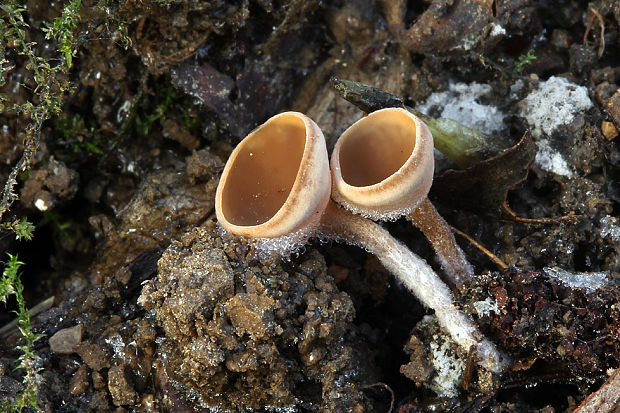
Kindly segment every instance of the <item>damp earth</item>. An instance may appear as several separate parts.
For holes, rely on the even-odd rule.
[[[27,217],[36,227],[32,241],[18,241],[8,229],[0,234],[0,251],[19,255],[27,307],[39,307],[30,316],[34,332],[43,335],[34,345],[42,378],[37,394],[40,410],[48,412],[448,412],[517,412],[618,411],[620,404],[620,153],[620,3],[615,1],[429,0],[423,2],[377,0],[83,1],[77,28],[81,41],[67,78],[71,86],[59,113],[46,121],[29,171],[19,175],[16,200],[5,220]],[[457,233],[456,239],[475,268],[475,281],[454,292],[457,306],[475,321],[484,335],[510,356],[511,366],[501,377],[476,365],[475,355],[463,353],[441,329],[431,311],[421,305],[373,256],[353,246],[315,240],[289,256],[262,257],[248,240],[225,233],[215,220],[214,193],[229,153],[246,134],[274,114],[289,110],[303,111],[323,129],[330,152],[337,137],[368,110],[402,104],[435,118],[449,118],[492,139],[495,150],[473,154],[471,165],[458,164],[436,151],[436,177],[429,197]],[[16,302],[10,300],[0,307],[0,400],[11,402],[23,389],[23,371],[17,368],[23,336],[13,323]],[[23,152],[25,114],[4,110],[0,115],[0,168],[3,181]],[[8,44],[2,98],[16,103],[32,99],[35,84],[25,58]],[[60,15],[63,2],[26,1],[28,36],[42,56],[53,60],[54,39],[46,39],[40,28]],[[442,275],[431,246],[407,221],[399,220],[384,226]],[[345,91],[333,78],[350,81]]]

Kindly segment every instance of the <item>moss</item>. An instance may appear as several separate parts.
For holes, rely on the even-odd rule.
[[[39,410],[37,397],[39,387],[42,381],[41,370],[41,359],[34,350],[34,343],[44,335],[34,333],[30,321],[30,314],[26,307],[23,295],[23,290],[19,270],[24,263],[18,260],[17,255],[7,254],[9,258],[0,279],[0,301],[6,304],[8,298],[14,295],[18,308],[15,312],[18,317],[18,328],[23,337],[23,345],[17,346],[17,350],[23,353],[18,359],[19,363],[18,368],[24,372],[23,382],[24,388],[23,392],[17,395],[15,400],[0,403],[0,408],[9,412],[20,412],[27,407]]]

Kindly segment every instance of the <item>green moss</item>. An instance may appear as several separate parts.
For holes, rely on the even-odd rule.
[[[70,69],[72,65],[72,60],[76,53],[78,44],[76,35],[77,31],[77,25],[80,19],[79,13],[82,7],[81,0],[70,0],[63,9],[61,16],[55,19],[51,25],[49,24],[42,29],[46,34],[46,39],[55,39],[58,44],[58,50],[64,56],[67,68]]]
[[[33,332],[30,320],[30,315],[23,296],[23,287],[19,273],[20,267],[25,264],[18,260],[17,255],[7,254],[9,258],[5,265],[0,282],[0,301],[6,304],[8,297],[14,296],[18,307],[15,313],[18,318],[18,328],[22,335],[23,344],[16,347],[22,354],[18,359],[19,363],[18,368],[23,371],[24,375],[23,379],[24,389],[12,402],[7,400],[0,403],[1,411],[14,412],[20,412],[25,408],[31,408],[39,410],[38,401],[38,390],[43,379],[41,375],[42,370],[40,357],[34,350],[34,343],[44,336]]]
[[[0,201],[0,220],[18,197],[14,190],[18,174],[30,168],[32,158],[39,145],[43,123],[52,116],[60,113],[63,99],[70,87],[70,83],[63,74],[67,72],[71,66],[71,60],[77,46],[77,36],[75,32],[77,25],[80,0],[73,0],[64,8],[61,16],[45,29],[47,37],[61,40],[59,50],[62,57],[57,61],[49,60],[38,54],[37,44],[28,40],[27,32],[34,30],[25,22],[26,7],[18,0],[9,0],[0,5],[0,80],[0,87],[6,83],[6,74],[13,69],[4,57],[7,45],[26,59],[26,69],[31,72],[36,85],[31,98],[23,103],[12,102],[1,96],[0,109],[14,111],[23,119],[25,125],[24,152],[11,171],[5,183]]]
[[[136,133],[140,136],[147,136],[155,125],[163,126],[164,122],[169,119],[173,120],[187,128],[191,132],[197,132],[200,127],[201,123],[200,117],[193,115],[191,111],[191,102],[185,95],[180,93],[175,89],[170,80],[168,80],[167,85],[163,92],[153,97],[149,96],[148,102],[144,99],[139,103],[139,107],[135,114],[134,123]]]
[[[515,65],[513,70],[517,74],[518,74],[522,73],[525,68],[533,63],[533,61],[537,59],[537,57],[533,54],[529,52],[527,54],[519,56],[518,60]]]
[[[87,125],[81,115],[76,114],[71,116],[65,115],[56,118],[55,126],[60,136],[60,143],[71,148],[74,153],[81,154],[88,153],[96,155],[103,155],[104,140],[99,132],[99,129],[93,124]]]
[[[12,222],[3,223],[0,227],[4,229],[12,230],[15,234],[18,241],[23,239],[28,241],[32,239],[35,228],[35,226],[25,218],[23,219],[18,219]]]

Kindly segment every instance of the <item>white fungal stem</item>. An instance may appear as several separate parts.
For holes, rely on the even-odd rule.
[[[493,343],[483,337],[470,318],[455,306],[450,289],[439,277],[425,261],[412,252],[404,245],[395,239],[384,229],[374,222],[353,214],[330,201],[321,222],[321,228],[327,235],[364,248],[375,255],[383,264],[392,273],[425,305],[433,309],[441,327],[449,334],[456,343],[467,351],[475,351],[478,355],[480,365],[494,372],[501,372],[507,365],[506,358],[498,351]]]
[[[406,216],[412,223],[423,232],[434,248],[438,259],[444,271],[453,284],[459,287],[472,280],[473,274],[473,268],[457,243],[450,227],[437,211],[428,198],[425,196],[418,206]]]

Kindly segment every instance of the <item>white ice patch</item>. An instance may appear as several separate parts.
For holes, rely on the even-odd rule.
[[[377,221],[395,221],[402,217],[410,214],[413,210],[417,208],[420,201],[417,203],[407,207],[399,209],[388,210],[384,210],[364,208],[359,208],[337,192],[333,190],[332,197],[340,206],[356,215],[359,215],[365,218]]]
[[[109,337],[104,340],[107,344],[111,346],[114,352],[114,357],[121,359],[127,359],[128,357],[125,349],[125,345],[120,335],[116,334]]]
[[[616,242],[620,241],[620,227],[618,224],[618,219],[615,217],[609,215],[602,218],[600,222],[601,224],[601,229],[600,233],[603,238],[609,237],[612,241],[616,241]]]
[[[498,314],[500,311],[496,302],[490,296],[486,299],[481,301],[474,302],[473,305],[479,317],[489,316],[492,312]]]
[[[37,199],[34,203],[35,207],[41,211],[46,211],[48,208],[48,206],[43,199]]]
[[[465,362],[454,355],[449,342],[445,341],[441,344],[435,341],[430,343],[430,350],[433,356],[433,366],[437,374],[432,380],[431,389],[441,396],[451,398],[457,396],[465,366]]]
[[[553,151],[546,140],[539,140],[537,143],[538,150],[535,159],[535,163],[543,170],[567,177],[572,177],[572,172],[567,163],[558,151]]]
[[[543,134],[551,135],[558,127],[569,124],[574,119],[575,115],[590,108],[592,104],[587,92],[587,88],[570,82],[566,78],[552,76],[546,81],[539,83],[537,88],[530,93],[520,104],[521,108],[521,114],[532,128],[532,132],[535,137],[539,137]]]
[[[432,93],[425,103],[417,106],[418,110],[422,113],[433,116],[430,112],[440,110],[440,117],[454,120],[468,127],[482,132],[486,134],[492,134],[500,132],[505,128],[504,119],[505,115],[496,107],[479,103],[478,100],[482,97],[488,96],[492,93],[492,89],[490,85],[474,82],[469,84],[463,83],[450,83],[448,91]]]
[[[259,259],[266,260],[281,257],[287,260],[292,254],[299,253],[303,253],[305,250],[305,246],[308,242],[309,238],[313,236],[316,231],[316,228],[307,226],[294,232],[275,238],[253,238],[252,241],[257,250],[259,255]]]
[[[308,242],[310,238],[316,236],[318,230],[317,226],[308,225],[294,232],[274,238],[260,238],[240,237],[247,240],[256,249],[257,257],[261,260],[269,260],[279,258],[287,260],[294,254],[302,254],[305,250],[305,246]],[[226,238],[229,234],[222,226],[218,224],[218,233],[222,238]]]
[[[490,32],[489,37],[494,37],[501,36],[506,34],[506,30],[500,25],[495,23],[491,23],[492,27]]]
[[[566,286],[572,288],[580,288],[584,289],[589,293],[590,293],[606,285],[608,281],[608,275],[604,272],[582,272],[574,273],[556,267],[552,268],[546,267],[542,270],[550,277],[556,279]]]

